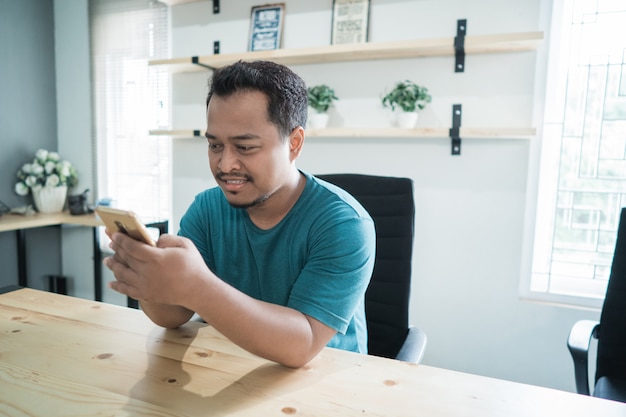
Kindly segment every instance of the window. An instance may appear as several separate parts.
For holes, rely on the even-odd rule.
[[[96,163],[98,175],[98,198],[111,198],[114,206],[133,210],[145,221],[170,218],[171,208],[171,144],[168,139],[149,136],[149,130],[169,125],[169,77],[167,73],[148,67],[148,60],[169,56],[168,6],[154,0],[90,0],[90,10],[92,57],[97,159]]]
[[[622,36],[626,22],[626,2],[611,0],[555,0],[546,88],[547,92],[542,138],[532,269],[527,294],[534,298],[591,306],[600,306],[605,293],[610,272],[621,206],[626,206],[626,37]]]

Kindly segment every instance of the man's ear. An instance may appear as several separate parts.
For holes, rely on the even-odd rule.
[[[305,132],[303,127],[297,126],[291,133],[289,137],[289,141],[290,159],[293,161],[298,158],[302,150],[304,144],[305,138]]]

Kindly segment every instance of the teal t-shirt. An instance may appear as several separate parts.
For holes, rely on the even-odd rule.
[[[303,172],[307,181],[299,200],[279,224],[268,230],[262,230],[252,223],[246,209],[231,207],[219,187],[209,189],[197,195],[181,221],[179,234],[192,240],[200,252],[209,268],[219,277],[234,287],[254,298],[295,309],[320,321],[338,332],[328,346],[367,354],[367,332],[364,307],[364,297],[373,269],[375,253],[375,231],[372,219],[363,207],[350,195],[342,189]]]

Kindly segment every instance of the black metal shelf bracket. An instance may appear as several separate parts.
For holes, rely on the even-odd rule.
[[[461,144],[460,131],[462,111],[462,104],[454,104],[452,114],[452,127],[449,132],[451,140],[451,155],[461,155]]]
[[[214,68],[199,62],[199,57],[197,56],[192,56],[191,60],[192,64],[194,64],[205,68],[211,70],[215,69]]]
[[[214,70],[215,68],[208,65],[204,64],[199,61],[199,56],[192,56],[191,59],[191,63],[210,70]],[[218,40],[219,41],[214,41],[213,46],[213,53],[216,55],[220,54],[220,41]]]
[[[455,58],[455,72],[464,72],[465,66],[465,50],[464,46],[465,42],[465,37],[467,30],[467,19],[461,19],[457,21],[457,32],[456,36],[454,40]]]
[[[213,13],[215,14],[219,14],[220,12],[220,1],[218,0],[213,0]]]

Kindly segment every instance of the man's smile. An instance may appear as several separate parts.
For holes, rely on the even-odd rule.
[[[230,175],[222,173],[217,175],[217,180],[222,183],[222,187],[225,191],[232,192],[237,192],[241,191],[250,180],[249,176],[245,175]]]

